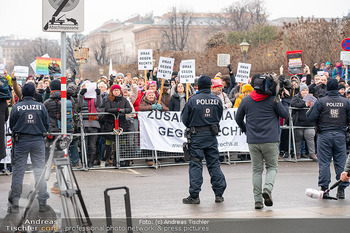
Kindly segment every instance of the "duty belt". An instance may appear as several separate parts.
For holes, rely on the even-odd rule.
[[[201,132],[207,131],[211,131],[211,125],[206,125],[208,126],[200,126],[194,127],[196,133]]]

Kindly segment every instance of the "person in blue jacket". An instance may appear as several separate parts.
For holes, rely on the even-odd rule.
[[[224,201],[223,194],[226,188],[226,182],[225,177],[221,170],[220,166],[217,136],[219,132],[219,123],[223,113],[223,107],[220,98],[211,94],[211,78],[207,76],[201,76],[198,81],[198,93],[191,97],[184,107],[181,115],[183,123],[187,128],[188,138],[190,138],[189,147],[189,152],[191,159],[189,163],[189,180],[190,178],[189,196],[183,199],[183,204],[200,204],[200,200],[199,195],[203,181],[202,171],[203,167],[202,161],[205,157],[207,167],[211,178],[212,188],[215,194],[215,202],[220,203]]]
[[[29,152],[34,172],[35,182],[38,182],[45,167],[45,153],[44,134],[48,132],[49,128],[49,115],[44,105],[34,100],[35,93],[35,87],[33,83],[26,83],[22,88],[23,101],[18,103],[13,106],[10,116],[10,128],[13,134],[14,147],[14,151],[12,163],[13,170],[11,188],[8,199],[9,203],[8,213],[19,213],[19,201],[22,190],[23,179],[26,168],[27,160]],[[44,181],[41,185],[38,193],[39,211],[44,212],[48,210],[47,203],[49,196],[47,191],[46,182]]]
[[[275,96],[269,95],[262,91],[263,82],[261,80],[265,78],[259,74],[253,76],[251,84],[254,88],[250,95],[242,99],[241,103],[237,110],[235,119],[242,132],[246,133],[249,150],[252,162],[252,172],[253,189],[255,204],[255,209],[261,209],[264,207],[263,202],[263,198],[265,206],[272,206],[273,202],[271,193],[273,189],[278,167],[279,144],[280,136],[280,124],[279,117],[287,119],[289,115],[289,109],[290,98],[283,98],[289,95],[288,91],[284,89],[281,96],[282,100],[278,99],[276,102]],[[264,168],[264,162],[265,160],[266,174],[264,187],[262,190],[262,175]],[[260,83],[262,86],[257,85]]]

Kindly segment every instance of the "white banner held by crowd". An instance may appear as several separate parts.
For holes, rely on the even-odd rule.
[[[149,112],[139,112],[138,116],[140,123],[140,143],[141,149],[153,150],[169,152],[176,152],[180,153],[183,152],[182,145],[186,140],[184,135],[185,127],[181,120],[181,112],[166,112],[153,111]],[[219,150],[220,152],[233,151],[248,152],[248,145],[246,142],[246,136],[240,130],[234,119],[236,109],[225,109],[220,124],[221,132],[217,138]]]
[[[28,77],[29,73],[29,67],[25,66],[14,66],[14,68],[15,74],[13,74],[17,77]]]
[[[227,67],[228,64],[229,66],[230,62],[230,54],[218,54],[217,57],[217,65],[219,66],[223,66]]]
[[[173,69],[174,65],[174,60],[173,58],[161,57],[160,56],[159,63],[159,64],[157,72],[157,78],[170,79],[171,79]]]
[[[138,50],[138,70],[152,70],[153,68],[153,50],[151,49],[142,49]]]
[[[194,83],[195,81],[195,60],[182,60],[180,64],[180,72],[179,70],[180,83]]]
[[[238,63],[236,78],[236,81],[241,83],[245,83],[247,84],[250,77],[251,64],[243,63]]]

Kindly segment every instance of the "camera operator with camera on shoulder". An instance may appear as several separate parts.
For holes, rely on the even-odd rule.
[[[289,80],[285,80],[283,76],[273,77],[269,74],[261,75],[256,73],[252,78],[251,84],[254,89],[250,95],[243,99],[237,111],[235,119],[242,131],[246,133],[249,150],[252,162],[252,172],[253,189],[255,204],[255,209],[261,209],[265,206],[272,206],[273,202],[271,193],[273,189],[278,167],[279,144],[280,136],[280,124],[279,117],[286,119],[289,117],[289,113],[290,95],[288,90],[291,86]],[[266,168],[266,176],[264,185],[262,189],[262,175],[264,168],[264,159]]]

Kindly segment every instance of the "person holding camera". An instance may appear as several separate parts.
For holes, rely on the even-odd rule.
[[[289,109],[290,98],[284,98],[290,95],[284,87],[281,96],[277,99],[274,95],[279,90],[267,90],[264,86],[269,86],[276,87],[276,83],[270,75],[263,75],[257,74],[252,77],[251,85],[254,89],[249,96],[243,98],[241,103],[238,108],[235,119],[242,132],[246,133],[249,150],[252,162],[252,172],[253,189],[255,204],[255,209],[260,209],[264,208],[263,199],[266,206],[272,206],[273,202],[271,193],[273,189],[278,167],[280,124],[279,117],[287,119],[289,115]],[[263,189],[262,187],[262,175],[264,168],[264,159],[267,172]]]
[[[332,78],[327,81],[327,94],[325,97],[318,99],[307,113],[307,116],[310,121],[316,123],[318,133],[317,144],[317,151],[319,166],[319,171],[318,184],[321,188],[322,191],[327,190],[331,180],[330,164],[333,160],[336,175],[336,179],[339,180],[345,166],[347,157],[346,150],[346,129],[350,121],[350,102],[345,98],[340,97],[338,94],[338,81]],[[344,190],[349,184],[349,182],[343,182],[338,186],[337,195],[337,199],[345,199],[345,194]]]
[[[226,188],[226,182],[225,177],[221,170],[220,166],[217,136],[220,130],[219,123],[223,113],[223,106],[220,98],[212,94],[210,89],[212,84],[210,76],[201,76],[198,81],[198,93],[190,98],[183,109],[181,116],[183,122],[187,129],[186,129],[188,141],[188,148],[190,156],[189,169],[190,186],[189,189],[189,196],[183,199],[183,204],[200,204],[199,193],[200,193],[203,180],[202,172],[203,168],[202,160],[205,158],[207,166],[211,179],[212,188],[215,194],[215,202],[220,203],[224,201],[223,194]]]

